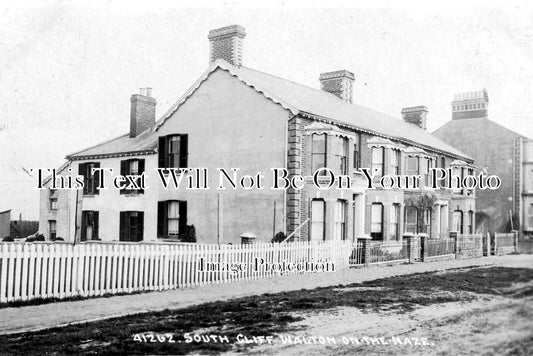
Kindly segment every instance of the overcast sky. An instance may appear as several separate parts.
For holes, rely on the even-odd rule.
[[[244,65],[317,88],[319,72],[347,69],[355,74],[354,102],[398,117],[402,106],[428,105],[428,130],[433,131],[451,119],[450,103],[454,93],[487,88],[490,97],[489,118],[529,137],[533,137],[533,10],[508,2],[487,6],[484,1],[470,6],[459,3],[434,9],[415,4],[401,8],[374,8],[368,5],[357,8],[306,8],[288,7],[279,2],[275,8],[231,8],[232,2],[218,8],[171,8],[168,2],[145,1],[134,6],[115,2],[106,2],[86,8],[68,6],[62,2],[51,2],[45,7],[0,7],[0,208],[13,208],[13,219],[22,211],[24,219],[38,219],[38,192],[32,189],[35,183],[21,168],[58,167],[68,154],[125,133],[129,130],[130,95],[137,92],[139,87],[151,86],[157,102],[157,116],[162,115],[208,67],[208,30],[238,23],[246,28],[247,35],[244,42]]]

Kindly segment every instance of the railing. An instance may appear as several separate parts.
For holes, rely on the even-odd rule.
[[[476,234],[472,235],[457,235],[457,249],[456,253],[458,257],[479,257],[483,256],[483,243],[481,234]]]
[[[369,247],[370,251],[369,256],[369,264],[376,263],[399,262],[405,262],[409,261],[407,242],[400,242],[402,243],[382,244],[371,244]]]
[[[427,252],[427,257],[433,257],[450,255],[455,254],[455,239],[446,238],[444,239],[428,239],[426,244]]]
[[[287,243],[262,243],[242,245],[209,245],[193,244],[187,245],[165,244],[103,244],[83,243],[75,246],[65,243],[28,243],[22,244],[0,243],[0,302],[41,298],[63,298],[75,296],[90,296],[154,290],[161,290],[228,282],[251,280],[289,274],[311,273],[323,270],[340,270],[348,267],[351,241],[314,241]]]
[[[364,265],[363,246],[363,242],[360,240],[356,241],[358,242],[353,243],[353,244],[349,258],[349,265],[352,266],[360,266]]]

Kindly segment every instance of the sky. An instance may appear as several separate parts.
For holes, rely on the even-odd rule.
[[[487,89],[490,97],[489,118],[525,136],[533,137],[533,7],[526,2],[450,2],[437,8],[426,7],[424,2],[404,2],[400,5],[385,1],[357,3],[332,0],[327,7],[314,1],[292,3],[276,0],[267,8],[229,0],[216,7],[209,1],[181,3],[98,1],[89,6],[73,6],[71,2],[55,1],[25,5],[0,4],[0,210],[12,208],[12,218],[38,219],[39,202],[36,181],[24,171],[33,168],[52,168],[61,166],[66,155],[129,132],[130,96],[143,87],[153,87],[153,96],[157,99],[156,118],[162,115],[196,80],[207,68],[209,47],[207,37],[209,30],[232,24],[240,24],[246,28],[243,62],[246,66],[317,88],[319,73],[347,68],[355,74],[354,102],[399,118],[402,107],[425,105],[429,108],[428,131],[434,131],[452,118],[450,104],[454,93]]]

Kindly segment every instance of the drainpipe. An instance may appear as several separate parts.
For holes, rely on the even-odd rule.
[[[289,118],[286,122],[285,129],[285,147],[284,168],[288,170],[288,164],[287,166],[288,160],[288,124],[291,119],[297,116],[297,114],[289,114]],[[287,189],[285,189],[284,192],[283,216],[283,225],[285,237],[287,234],[287,218],[286,213],[287,205],[286,207],[287,201]]]

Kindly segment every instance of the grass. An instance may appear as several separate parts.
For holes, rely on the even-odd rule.
[[[322,311],[340,307],[354,307],[364,311],[391,311],[402,313],[411,311],[421,306],[474,299],[478,295],[500,295],[516,298],[533,295],[533,287],[511,288],[515,284],[533,281],[533,269],[493,267],[453,271],[424,273],[386,278],[360,283],[248,297],[204,304],[183,309],[154,312],[47,330],[40,332],[0,336],[1,354],[8,354],[112,354],[184,354],[190,353],[215,354],[225,351],[241,351],[253,346],[238,346],[233,342],[240,333],[248,336],[269,335],[296,330],[293,322],[301,320],[298,311]],[[142,343],[134,341],[133,335],[147,332],[174,334],[175,343]],[[186,343],[184,337],[185,333],[215,334],[228,337],[231,343],[199,342]]]

